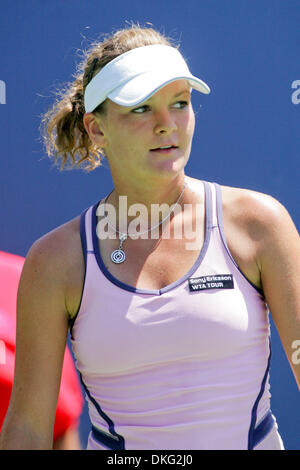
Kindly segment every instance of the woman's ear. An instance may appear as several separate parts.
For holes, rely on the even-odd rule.
[[[92,113],[86,113],[83,118],[83,122],[86,130],[92,142],[101,147],[104,147],[105,141],[105,137],[103,132],[101,128],[101,125],[94,114]]]

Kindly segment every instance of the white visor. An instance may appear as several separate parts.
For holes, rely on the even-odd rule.
[[[90,82],[85,89],[84,100],[85,112],[93,112],[98,106],[108,98],[121,106],[135,106],[147,100],[160,89],[169,83],[181,79],[186,79],[189,83],[191,87],[205,94],[211,93],[208,85],[198,78],[192,75],[184,59],[178,50],[174,47],[163,45],[152,45],[135,48],[119,56],[107,64]]]

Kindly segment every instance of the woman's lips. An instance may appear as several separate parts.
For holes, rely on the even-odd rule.
[[[175,150],[179,148],[177,147],[173,146],[169,148],[161,148],[151,149],[152,152],[167,154],[169,154],[173,152]]]

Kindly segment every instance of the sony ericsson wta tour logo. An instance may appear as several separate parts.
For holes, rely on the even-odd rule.
[[[0,80],[0,104],[6,104],[6,85],[4,81]]]
[[[296,105],[300,103],[300,80],[294,80],[291,85],[291,88],[296,90],[292,93],[291,98],[292,103]]]

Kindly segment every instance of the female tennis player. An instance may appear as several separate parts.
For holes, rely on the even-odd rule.
[[[37,240],[29,250],[19,285],[16,366],[14,387],[2,437],[2,449],[51,449],[55,410],[59,388],[62,362],[69,327],[77,366],[86,394],[92,426],[86,449],[104,450],[111,449],[246,449],[284,450],[275,416],[270,409],[269,367],[270,363],[270,329],[268,313],[269,308],[296,380],[300,387],[300,366],[293,358],[295,342],[300,339],[300,245],[298,233],[286,209],[270,196],[249,190],[222,186],[185,175],[185,167],[190,157],[195,120],[191,99],[191,89],[208,95],[211,89],[204,81],[192,74],[177,47],[154,29],[135,26],[117,32],[91,48],[74,81],[44,118],[49,153],[62,168],[69,164],[93,170],[106,158],[114,181],[112,191],[76,217]]]

